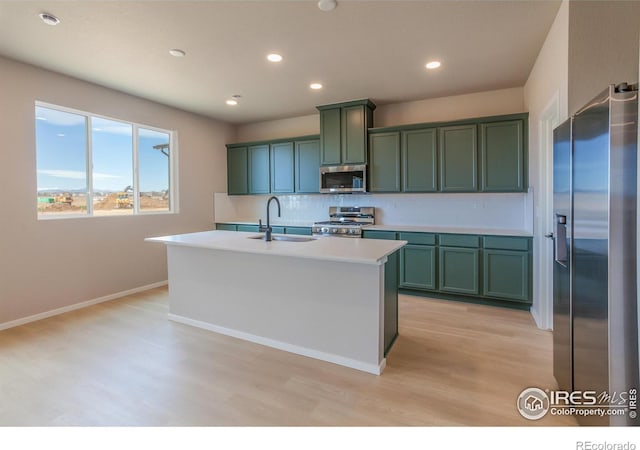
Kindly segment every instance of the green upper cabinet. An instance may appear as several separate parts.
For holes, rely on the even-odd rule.
[[[341,164],[342,160],[341,151],[341,108],[320,110],[320,122],[321,136],[320,140],[321,152],[321,161],[322,165]]]
[[[373,124],[371,120],[367,120],[366,113],[367,108],[363,105],[343,107],[341,116],[342,140],[342,164],[357,164],[366,162],[367,140],[367,135],[368,127]]]
[[[320,141],[318,139],[305,141],[295,141],[295,193],[319,193],[319,188],[320,182],[319,178],[320,156]]]
[[[444,192],[473,192],[478,190],[477,172],[477,126],[473,124],[439,128],[440,186],[440,190]]]
[[[437,149],[436,145],[437,139],[436,129],[431,129],[402,131],[402,191],[407,192],[434,192],[438,190],[437,165]]]
[[[481,190],[485,192],[509,192],[526,190],[525,173],[525,157],[524,120],[511,120],[511,121],[480,123],[480,156],[481,178]]]
[[[304,193],[319,193],[320,148],[318,135],[310,135],[277,140],[230,144],[227,147],[228,194],[232,195],[261,194],[284,194],[297,192]]]
[[[316,107],[320,112],[320,137],[321,165],[356,164],[367,163],[367,137],[368,129],[373,123],[373,112],[375,105],[367,99],[338,104],[326,105]]]
[[[227,164],[228,186],[228,195],[242,195],[248,193],[247,152],[247,146],[242,147],[227,147]]]
[[[294,193],[294,142],[283,142],[281,143],[275,143],[270,145],[270,158],[271,168],[270,181],[271,185],[270,189],[271,193]]]
[[[262,194],[270,192],[270,149],[268,144],[248,146],[248,168],[249,190],[249,194]]]
[[[400,132],[369,134],[369,190],[372,192],[400,192]]]

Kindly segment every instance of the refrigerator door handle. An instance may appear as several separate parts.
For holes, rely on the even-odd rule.
[[[555,228],[555,232],[551,234],[555,235],[554,242],[554,247],[555,261],[560,264],[566,267],[567,263],[567,246],[566,215],[556,214]]]

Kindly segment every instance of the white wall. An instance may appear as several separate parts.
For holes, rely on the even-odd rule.
[[[0,324],[39,313],[131,289],[166,279],[166,259],[164,246],[142,242],[145,237],[179,233],[211,228],[213,213],[213,193],[226,190],[226,154],[224,144],[235,139],[235,130],[228,125],[65,76],[0,57],[0,85],[2,89],[0,107],[2,146],[0,150],[0,191],[3,204],[0,216]],[[36,211],[36,161],[34,127],[34,104],[36,100],[177,131],[179,146],[179,214],[165,215],[47,220],[38,221]]]
[[[319,114],[313,114],[311,115],[282,119],[242,125],[238,126],[236,130],[237,134],[236,142],[248,142],[260,140],[267,140],[285,137],[304,136],[308,135],[319,134],[320,125],[319,122]]]
[[[443,121],[525,112],[526,111],[523,98],[523,87],[514,88],[414,101],[376,106],[374,113],[374,127],[380,127],[417,123]],[[318,114],[242,125],[237,128],[237,142],[246,142],[315,134],[319,133],[320,127]]]
[[[526,111],[523,99],[523,87],[481,92],[476,93],[391,104],[379,106],[374,112],[374,127],[382,127],[427,122],[445,121],[524,112]]]
[[[527,81],[524,88],[524,98],[526,107],[529,112],[529,149],[530,185],[535,197],[534,210],[534,293],[532,312],[539,326],[546,329],[551,327],[552,298],[550,294],[551,272],[551,241],[545,238],[544,234],[550,230],[552,177],[549,169],[552,164],[552,150],[548,143],[541,140],[550,138],[545,133],[550,125],[545,121],[553,116],[558,123],[565,120],[568,116],[569,12],[569,1],[564,1],[559,10]]]
[[[569,100],[569,112],[573,114],[611,84],[626,81],[632,83],[638,82],[638,65],[636,60],[638,53],[638,43],[640,36],[640,2],[614,0],[582,1],[571,0],[569,4]]]
[[[289,221],[307,223],[327,219],[328,207],[332,205],[353,205],[376,206],[378,210],[377,223],[396,225],[464,226],[526,230],[532,230],[532,208],[527,194],[429,194],[399,195],[379,194],[335,196],[331,195],[303,195],[279,196],[283,201],[283,218]],[[374,123],[375,127],[442,121],[525,112],[523,88],[515,88],[378,106],[374,112]],[[319,115],[305,116],[239,126],[237,130],[237,142],[243,142],[319,133]],[[265,219],[265,196],[228,196],[222,192],[216,195],[215,217],[217,221],[255,221],[259,218]]]

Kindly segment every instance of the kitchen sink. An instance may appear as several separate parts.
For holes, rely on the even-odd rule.
[[[272,238],[273,241],[277,241],[300,242],[306,242],[316,240],[315,238],[299,236],[281,235],[273,235]],[[264,240],[264,235],[253,236],[249,237],[249,239],[260,239]]]

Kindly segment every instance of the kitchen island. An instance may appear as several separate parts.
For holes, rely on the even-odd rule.
[[[247,232],[209,231],[181,235],[147,238],[148,242],[159,242],[167,245],[169,291],[169,319],[223,334],[379,375],[386,365],[385,356],[397,336],[397,251],[407,242],[364,239],[336,238],[312,238],[308,240],[267,242],[254,238],[262,234]]]

